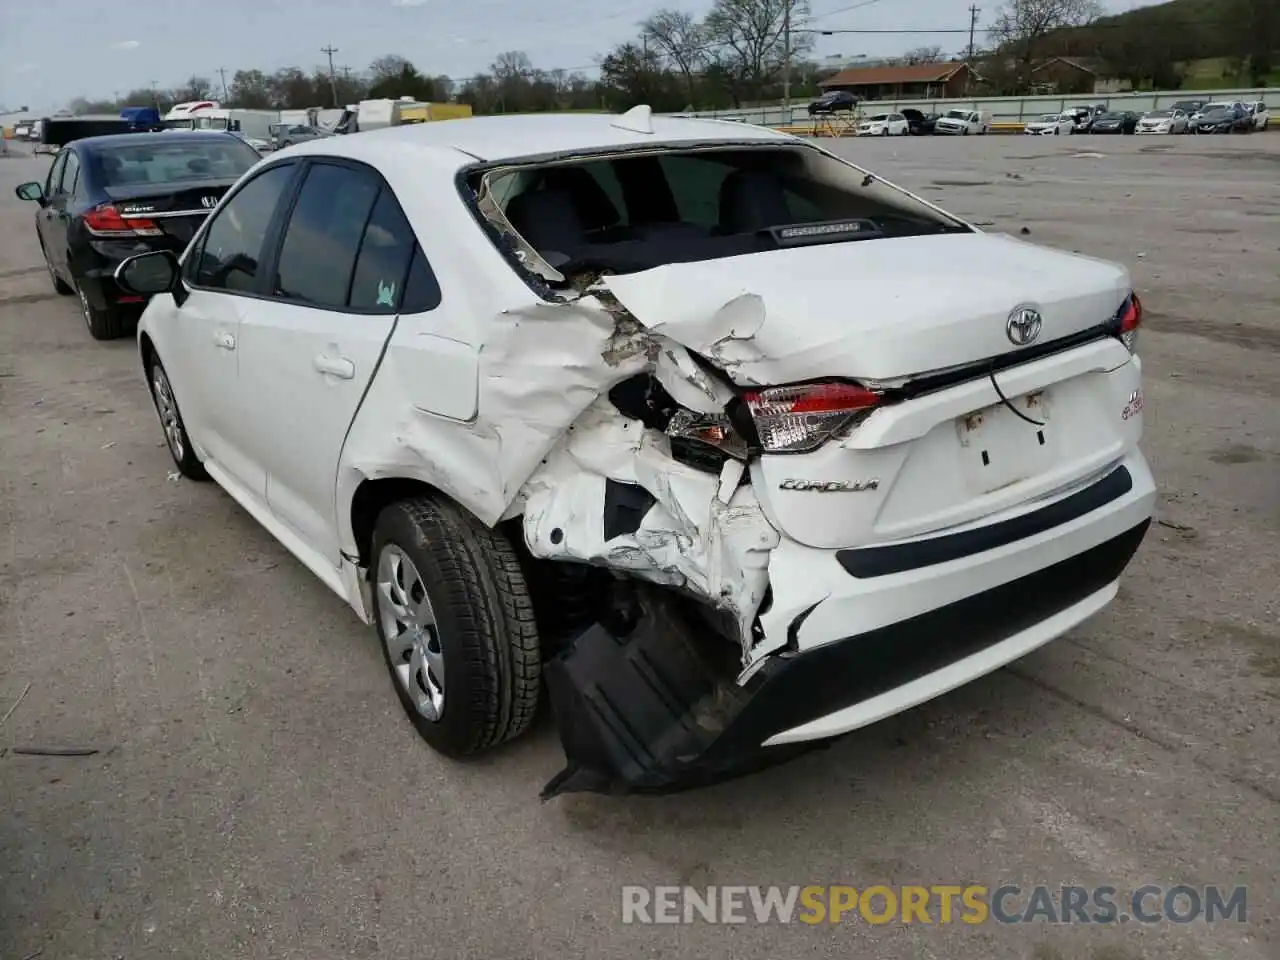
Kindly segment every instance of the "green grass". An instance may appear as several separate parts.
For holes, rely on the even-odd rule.
[[[1253,86],[1247,70],[1242,70],[1237,76],[1233,71],[1233,64],[1230,58],[1218,57],[1191,61],[1187,65],[1186,77],[1183,83],[1184,89],[1222,89]],[[1263,87],[1280,86],[1280,68],[1264,79]]]

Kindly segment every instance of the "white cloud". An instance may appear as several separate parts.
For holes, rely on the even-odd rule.
[[[12,68],[12,72],[18,74],[26,74],[34,72],[38,69],[38,64],[29,62],[27,63],[21,63],[16,65]]]
[[[405,7],[414,7],[423,5],[429,0],[391,0],[392,6]]]
[[[124,51],[131,50],[138,48],[141,44],[138,40],[129,39],[116,42],[111,44],[112,49]]]

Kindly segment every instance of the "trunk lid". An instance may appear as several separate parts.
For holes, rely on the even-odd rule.
[[[163,233],[165,237],[178,252],[182,251],[209,214],[236,180],[229,179],[185,183],[124,185],[104,188],[104,192],[125,219],[151,220]]]
[[[638,273],[604,277],[602,282],[642,324],[709,358],[741,385],[777,385],[819,377],[845,377],[868,381],[889,380],[966,364],[1016,350],[1006,331],[1012,310],[1027,305],[1040,313],[1043,323],[1034,343],[1042,344],[1098,326],[1113,317],[1130,291],[1129,273],[1119,265],[1029,244],[1003,235],[968,233],[882,239],[793,248],[703,262],[671,264]]]
[[[1036,345],[1084,333],[1113,319],[1130,291],[1128,273],[1118,265],[1042,248],[998,235],[959,234],[869,241],[785,250],[703,263],[679,264],[602,280],[638,321],[710,359],[740,385],[778,386],[823,378],[853,378],[869,384],[958,367],[1015,351],[1006,330],[1014,307],[1032,305],[1044,318]],[[876,407],[859,425],[805,453],[764,453],[751,466],[752,484],[771,523],[792,539],[817,548],[848,548],[921,537],[1017,513],[1091,483],[1135,449],[1142,430],[1139,368],[1118,338],[1102,337],[999,368],[994,386],[985,366],[928,391]]]

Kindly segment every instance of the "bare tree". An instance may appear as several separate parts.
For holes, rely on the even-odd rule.
[[[1008,0],[1000,10],[989,32],[999,50],[1013,54],[1019,66],[1018,82],[1022,89],[1029,87],[1033,62],[1044,38],[1055,31],[1087,24],[1101,15],[1102,9],[1097,0]]]
[[[534,71],[530,58],[522,51],[506,51],[498,56],[489,69],[496,83],[500,111],[505,112],[509,109],[518,112],[521,108]]]
[[[939,45],[918,47],[907,51],[903,56],[903,62],[909,65],[935,63],[942,62],[944,58],[942,49]]]
[[[413,69],[413,64],[405,57],[393,54],[389,54],[378,57],[369,66],[369,74],[372,83],[376,83],[400,76],[404,73],[406,67]]]
[[[695,100],[697,70],[706,60],[706,39],[703,29],[691,15],[683,11],[672,9],[660,9],[641,23],[641,36],[657,47],[682,76],[688,97],[688,105],[692,106]]]
[[[527,77],[533,72],[532,64],[527,54],[522,51],[508,51],[499,55],[491,66],[490,71],[495,78],[500,82],[506,81],[511,82]]]
[[[213,87],[209,78],[193,75],[188,78],[183,86],[179,88],[181,97],[188,101],[204,100],[212,97]]]
[[[716,0],[703,25],[706,39],[713,49],[712,57],[735,87],[735,100],[743,94],[753,98],[779,72],[787,53],[784,35],[789,11],[792,29],[790,53],[792,57],[807,51],[812,44],[812,33],[795,33],[795,27],[809,12],[807,0]]]

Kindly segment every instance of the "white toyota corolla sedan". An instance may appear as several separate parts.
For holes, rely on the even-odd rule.
[[[265,157],[224,196],[181,257],[147,252],[120,265],[118,280],[151,300],[137,332],[142,363],[172,457],[186,478],[212,478],[379,633],[395,691],[424,739],[449,756],[472,754],[522,733],[545,698],[554,711],[569,764],[544,791],[672,789],[741,773],[914,706],[1023,656],[1105,608],[1150,522],[1156,490],[1139,445],[1144,402],[1135,340],[1143,312],[1123,266],[986,233],[809,141],[738,123],[656,117],[642,106],[623,115],[518,116],[431,123],[310,141]]]

